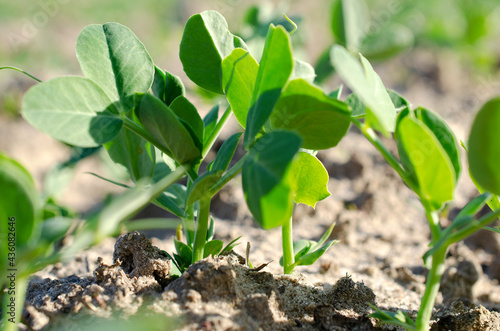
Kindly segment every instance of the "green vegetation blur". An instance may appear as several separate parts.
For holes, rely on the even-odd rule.
[[[307,7],[295,0],[266,2],[235,0],[157,0],[131,1],[21,0],[16,1],[0,0],[0,66],[16,66],[44,80],[60,75],[81,75],[74,51],[76,38],[83,27],[92,23],[119,22],[129,27],[143,41],[155,62],[185,79],[177,54],[183,26],[190,15],[208,9],[218,10],[227,18],[232,31],[240,32],[247,39],[254,39],[257,46],[259,37],[265,34],[269,23],[288,25],[281,14],[285,12],[300,26],[293,42],[295,49],[310,55],[309,49],[328,49],[335,42],[332,30],[333,5],[336,0],[320,0]],[[436,51],[445,50],[455,52],[471,70],[489,74],[498,69],[500,60],[500,0],[419,0],[351,0],[361,2],[360,14],[366,16],[366,51],[365,56],[372,60],[383,60],[414,47],[430,48]],[[0,75],[0,112],[16,116],[24,91],[34,82],[18,73],[2,71]],[[306,59],[314,62],[318,59]]]

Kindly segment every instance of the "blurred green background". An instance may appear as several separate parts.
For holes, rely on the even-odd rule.
[[[245,34],[245,16],[250,23],[252,17],[248,10],[260,1],[228,0],[197,0],[183,1],[175,0],[111,1],[41,0],[36,1],[24,0],[0,0],[0,66],[9,65],[20,67],[44,80],[58,75],[79,74],[79,68],[74,53],[74,45],[79,31],[88,24],[117,21],[131,28],[145,44],[155,62],[160,66],[182,77],[182,70],[177,54],[183,25],[190,15],[206,9],[214,9],[220,12],[227,18],[231,31]],[[497,70],[500,51],[500,0],[442,0],[438,1],[426,0],[415,1],[407,0],[366,0],[368,14],[367,31],[381,33],[385,30],[405,27],[413,33],[416,47],[450,49],[463,55],[464,61],[482,71]],[[303,18],[299,26],[300,39],[305,41],[304,59],[315,63],[320,53],[333,42],[331,28],[331,0],[318,0],[313,2],[295,1],[266,1],[259,13],[263,24],[285,11],[290,16]],[[5,100],[8,94],[28,83],[13,73],[0,72],[0,95],[3,101],[0,105],[12,111],[16,100]]]

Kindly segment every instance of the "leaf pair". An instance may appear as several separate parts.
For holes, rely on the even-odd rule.
[[[453,199],[454,192],[461,168],[457,140],[449,127],[443,119],[429,110],[422,108],[414,110],[406,109],[400,113],[398,117],[395,136],[401,161],[410,179],[417,184],[416,191],[422,201],[428,203],[432,210],[439,210],[444,203]]]
[[[329,196],[327,185],[329,177],[326,170],[317,158],[305,152],[298,153],[302,143],[300,137],[293,132],[285,131],[273,131],[262,136],[252,147],[249,151],[249,156],[244,163],[242,173],[243,188],[247,204],[255,219],[263,228],[268,229],[282,225],[289,220],[293,212],[294,202],[301,203],[314,207],[317,202]]]
[[[59,77],[33,87],[27,92],[23,101],[22,112],[25,119],[37,128],[57,139],[76,146],[85,147],[96,147],[114,138],[121,131],[122,123],[120,115],[133,107],[135,93],[148,91],[153,81],[154,67],[151,59],[144,46],[129,29],[117,23],[109,23],[102,25],[90,25],[83,29],[78,38],[76,46],[77,57],[86,78],[76,77]]]
[[[310,149],[325,149],[336,146],[340,140],[346,133],[350,124],[348,108],[345,104],[324,94],[322,90],[314,86],[308,80],[299,77],[309,75],[309,69],[298,61],[292,62],[292,57],[289,38],[281,27],[277,28],[271,27],[268,34],[262,60],[260,66],[249,53],[241,49],[235,49],[223,62],[222,66],[224,83],[226,95],[240,124],[246,129],[245,138],[245,147],[251,144],[263,126],[266,132],[278,129],[283,129],[297,132],[303,139],[303,148]]]
[[[221,67],[222,61],[237,47],[247,48],[245,44],[239,37],[235,36],[229,32],[227,23],[225,19],[222,15],[215,11],[210,10],[191,16],[185,26],[180,46],[180,59],[183,65],[184,70],[189,78],[199,86],[214,93],[223,94],[222,76]]]

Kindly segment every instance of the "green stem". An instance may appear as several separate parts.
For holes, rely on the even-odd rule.
[[[359,121],[351,117],[351,121],[359,128],[362,133],[370,142],[381,154],[389,165],[394,169],[403,180],[414,192],[418,192],[417,190],[418,186],[411,177],[409,177],[407,173],[398,160],[394,156],[385,146],[372,128],[368,126],[363,124]]]
[[[422,201],[423,204],[426,211],[426,215],[431,231],[432,242],[436,242],[441,238],[442,234],[442,230],[440,226],[439,217],[439,212],[431,209],[428,205],[427,203]]]
[[[204,160],[206,156],[211,149],[213,145],[218,137],[222,129],[229,119],[231,114],[232,114],[232,108],[229,106],[226,110],[217,124],[203,149],[202,154],[202,160]]]
[[[227,171],[224,175],[214,186],[210,188],[208,196],[213,196],[232,179],[242,171],[242,168],[245,161],[248,156],[248,152],[232,167]]]
[[[283,262],[284,274],[290,274],[293,272],[295,261],[294,261],[293,238],[293,221],[291,217],[290,220],[282,225],[282,238],[283,258]]]
[[[37,81],[37,82],[41,82],[43,81],[39,79],[23,70],[16,67],[10,66],[2,66],[4,67],[0,67],[0,70],[5,69],[9,69],[17,71],[24,74]]]
[[[15,279],[15,295],[11,296],[7,291],[3,293],[4,300],[2,310],[3,319],[3,323],[1,331],[17,331],[19,322],[20,322],[24,306],[25,296],[28,283],[28,277],[19,277]],[[12,311],[15,315],[15,316],[8,315],[11,312],[10,307],[8,310],[8,305],[12,302],[16,305],[15,306]],[[9,289],[9,283],[5,286]],[[14,301],[10,300],[14,297]],[[13,320],[9,319],[13,318]]]
[[[500,215],[500,210],[489,213],[478,220],[465,227],[461,229],[457,232],[449,236],[447,240],[447,244],[449,245],[456,242],[460,241],[468,237],[477,231],[488,225],[496,220]]]
[[[444,246],[432,255],[432,266],[427,277],[426,286],[416,321],[416,329],[419,331],[425,331],[429,330],[429,325],[432,315],[432,311],[436,300],[440,285],[441,280],[444,270],[444,263],[448,246]]]
[[[209,222],[210,205],[211,199],[200,199],[200,207],[197,220],[197,225],[194,242],[192,260],[192,264],[204,258],[204,249],[206,241],[207,234]]]

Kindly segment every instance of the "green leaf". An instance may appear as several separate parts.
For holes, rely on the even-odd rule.
[[[154,172],[156,161],[154,147],[148,142],[134,133],[126,129],[122,128],[118,135],[104,145],[107,150],[110,157],[114,162],[123,165],[127,170],[132,180],[135,182],[143,178],[152,178]]]
[[[271,126],[275,129],[285,129],[297,132],[303,139],[303,148],[316,150],[323,149],[327,149],[336,146],[341,139],[346,134],[351,122],[349,116],[350,115],[348,107],[342,102],[325,95],[322,90],[301,79],[290,81],[282,93],[271,115]]]
[[[327,185],[328,185],[329,177],[327,172],[323,165],[316,157],[304,152],[300,152],[292,164],[291,174],[295,189],[294,199],[296,203],[302,203],[314,208],[317,202],[324,199],[330,195]]]
[[[197,178],[193,183],[190,188],[187,200],[187,207],[198,201],[202,199],[210,199],[213,197],[209,193],[210,188],[214,186],[218,182],[222,176],[223,171],[213,171],[215,172],[210,171],[205,173]]]
[[[15,242],[17,247],[24,246],[34,234],[37,224],[41,219],[41,214],[39,198],[32,178],[28,171],[17,162],[0,153],[0,186],[2,189],[2,197],[0,200],[0,235],[2,238],[2,245],[5,249],[7,245],[8,232],[15,232]],[[10,231],[9,220],[15,218],[14,230]],[[2,255],[0,264],[2,267],[4,262],[6,263],[7,257]]]
[[[401,118],[398,122],[396,130],[396,138],[402,162],[408,172],[418,180],[418,194],[422,201],[429,202],[434,210],[440,209],[443,203],[453,199],[453,194],[456,183],[456,174],[452,163],[446,152],[432,131],[420,120],[410,114]]]
[[[487,203],[492,197],[492,193],[484,193],[470,201],[459,213],[453,220],[452,226],[455,227],[455,224],[459,222],[464,219],[470,220],[474,220],[475,215],[481,211],[481,210]]]
[[[155,67],[155,71],[154,80],[151,89],[154,95],[161,100],[168,106],[174,101],[177,97],[185,95],[185,88],[182,82],[179,77],[165,71],[165,72],[156,66]]]
[[[206,146],[207,143],[217,125],[218,117],[219,105],[215,105],[203,119],[204,125],[204,133],[203,146]]]
[[[180,57],[184,70],[189,78],[199,86],[214,93],[223,94],[221,67],[222,60],[231,54],[235,41],[234,36],[229,32],[227,23],[225,19],[222,15],[215,11],[210,10],[191,16],[185,26],[184,31],[180,45]]]
[[[229,166],[232,159],[237,148],[238,144],[243,132],[239,132],[234,134],[227,139],[223,144],[217,153],[215,160],[211,164],[208,169],[210,171],[222,171],[222,172],[226,171]]]
[[[314,242],[309,240],[302,239],[297,241],[293,242],[293,252],[296,252],[294,257],[295,261],[296,261],[306,254],[308,253]],[[282,256],[279,261],[280,266],[283,266],[283,256]]]
[[[345,103],[351,107],[351,117],[354,118],[364,118],[366,115],[367,110],[365,106],[357,96],[353,93],[352,93],[346,98]]]
[[[176,259],[182,269],[180,270],[184,270],[187,266],[191,264],[192,258],[192,248],[184,243],[175,239],[174,238],[174,243],[177,254],[177,256],[181,258],[181,262],[177,259]]]
[[[387,89],[387,91],[392,101],[392,102],[397,110],[401,110],[405,108],[410,107],[410,104],[405,98],[395,91],[391,89]]]
[[[259,69],[259,65],[249,52],[239,48],[237,48],[227,57],[223,60],[222,65],[223,85],[226,96],[232,108],[234,115],[242,127],[245,128],[249,109],[251,104],[254,87],[257,77],[257,73]]]
[[[141,93],[147,92],[152,84],[154,76],[154,65],[144,46],[131,30],[119,23],[107,23],[103,25],[90,25],[84,28],[79,35],[76,44],[76,54],[84,75],[92,80],[100,86],[112,102],[120,101],[124,111],[131,109],[134,105],[134,96],[136,92]]]
[[[158,206],[166,210],[179,217],[185,217],[185,213],[183,209],[176,203],[176,199],[172,197],[165,193],[163,193],[155,199],[153,203]]]
[[[321,247],[316,250],[301,257],[295,262],[296,265],[300,266],[305,266],[314,264],[330,247],[339,242],[336,240],[331,240],[322,245]]]
[[[260,65],[252,97],[251,106],[248,114],[244,142],[245,148],[249,148],[254,141],[258,133],[269,117],[280,95],[282,89],[287,82],[291,74],[293,67],[293,60],[289,35],[283,27],[271,25],[268,32]]]
[[[461,169],[458,141],[453,133],[451,129],[445,121],[437,114],[429,110],[422,108],[417,108],[414,112],[416,117],[420,120],[433,132],[435,136],[438,140],[443,148],[446,152],[452,163],[455,171],[456,177],[456,181],[458,181]]]
[[[360,99],[355,95],[357,94],[352,93],[346,98],[345,103],[349,105],[352,109],[352,113],[351,117],[356,118],[364,118],[367,112],[367,109]],[[396,92],[387,88],[387,92],[395,108],[400,111],[410,106],[409,102]]]
[[[321,238],[316,244],[311,247],[311,250],[315,251],[316,250],[320,247],[327,241],[331,234],[335,226],[335,223],[333,223],[327,230]]]
[[[122,119],[119,118],[118,111],[101,88],[89,79],[78,77],[59,77],[34,86],[25,94],[22,106],[22,115],[28,122],[41,131],[48,134],[54,138],[69,144],[82,147],[97,147],[114,138],[122,128]]]
[[[236,242],[240,239],[241,239],[241,236],[233,240],[224,247],[220,253],[221,254],[226,252],[230,252],[232,249],[238,245],[240,244]]]
[[[220,240],[213,240],[209,241],[205,244],[203,257],[206,258],[211,255],[214,256],[218,255],[221,251],[223,248],[223,242]]]
[[[214,217],[210,217],[210,221],[209,226],[207,230],[207,234],[206,241],[207,242],[212,240],[214,235],[214,230],[215,222],[213,218]]]
[[[166,77],[165,94],[164,102],[168,105],[172,105],[170,104],[177,98],[185,95],[185,87],[181,80],[178,76],[172,74],[166,71],[165,73]]]
[[[170,151],[178,163],[182,164],[193,163],[197,162],[201,156],[201,151],[195,142],[189,131],[180,121],[174,112],[160,100],[149,94],[144,94],[141,99],[136,109],[136,113],[139,119],[146,129],[162,147]]]
[[[345,47],[353,52],[359,52],[361,42],[366,35],[365,28],[369,19],[369,18],[366,6],[361,0],[336,0],[333,5],[332,10],[332,20],[331,25],[332,31],[337,43]]]
[[[316,77],[315,70],[310,64],[301,60],[295,59],[294,60],[294,64],[292,73],[289,79],[290,80],[299,79],[303,79],[309,83],[313,83]]]
[[[291,132],[283,131],[274,131],[261,137],[252,147],[249,152],[249,157],[246,159],[242,169],[242,178],[243,188],[247,204],[255,219],[263,228],[268,229],[281,225],[291,217],[293,210],[293,188],[290,182],[289,168],[294,157],[298,151],[301,144],[301,140],[299,136]]]
[[[486,103],[479,111],[475,118],[470,132],[469,139],[468,159],[469,161],[470,173],[473,178],[480,186],[496,195],[500,195],[500,172],[499,168],[500,160],[500,98],[494,98]]]
[[[187,123],[198,139],[201,143],[204,137],[204,123],[198,112],[196,108],[188,99],[181,95],[171,102],[170,109],[182,120]]]
[[[368,61],[364,57],[360,55],[362,64],[345,50],[342,46],[334,45],[331,51],[331,58],[332,64],[342,79],[351,89],[363,103],[367,108],[367,113],[366,120],[368,125],[387,136],[389,132],[393,132],[395,128],[396,118],[396,110],[389,95],[380,78],[375,72]]]
[[[341,96],[342,96],[343,86],[344,85],[340,85],[336,90],[332,91],[328,94],[328,96],[335,99],[340,100]]]
[[[369,317],[375,318],[384,324],[390,324],[397,325],[403,327],[408,331],[417,331],[416,326],[415,328],[415,323],[408,314],[398,310],[397,312],[385,311],[379,309],[375,307],[372,307],[376,312],[369,315]]]
[[[45,243],[49,243],[51,244],[63,238],[66,233],[74,222],[73,218],[61,217],[60,216],[44,220],[41,224],[42,228],[41,229],[41,233],[40,240]]]

